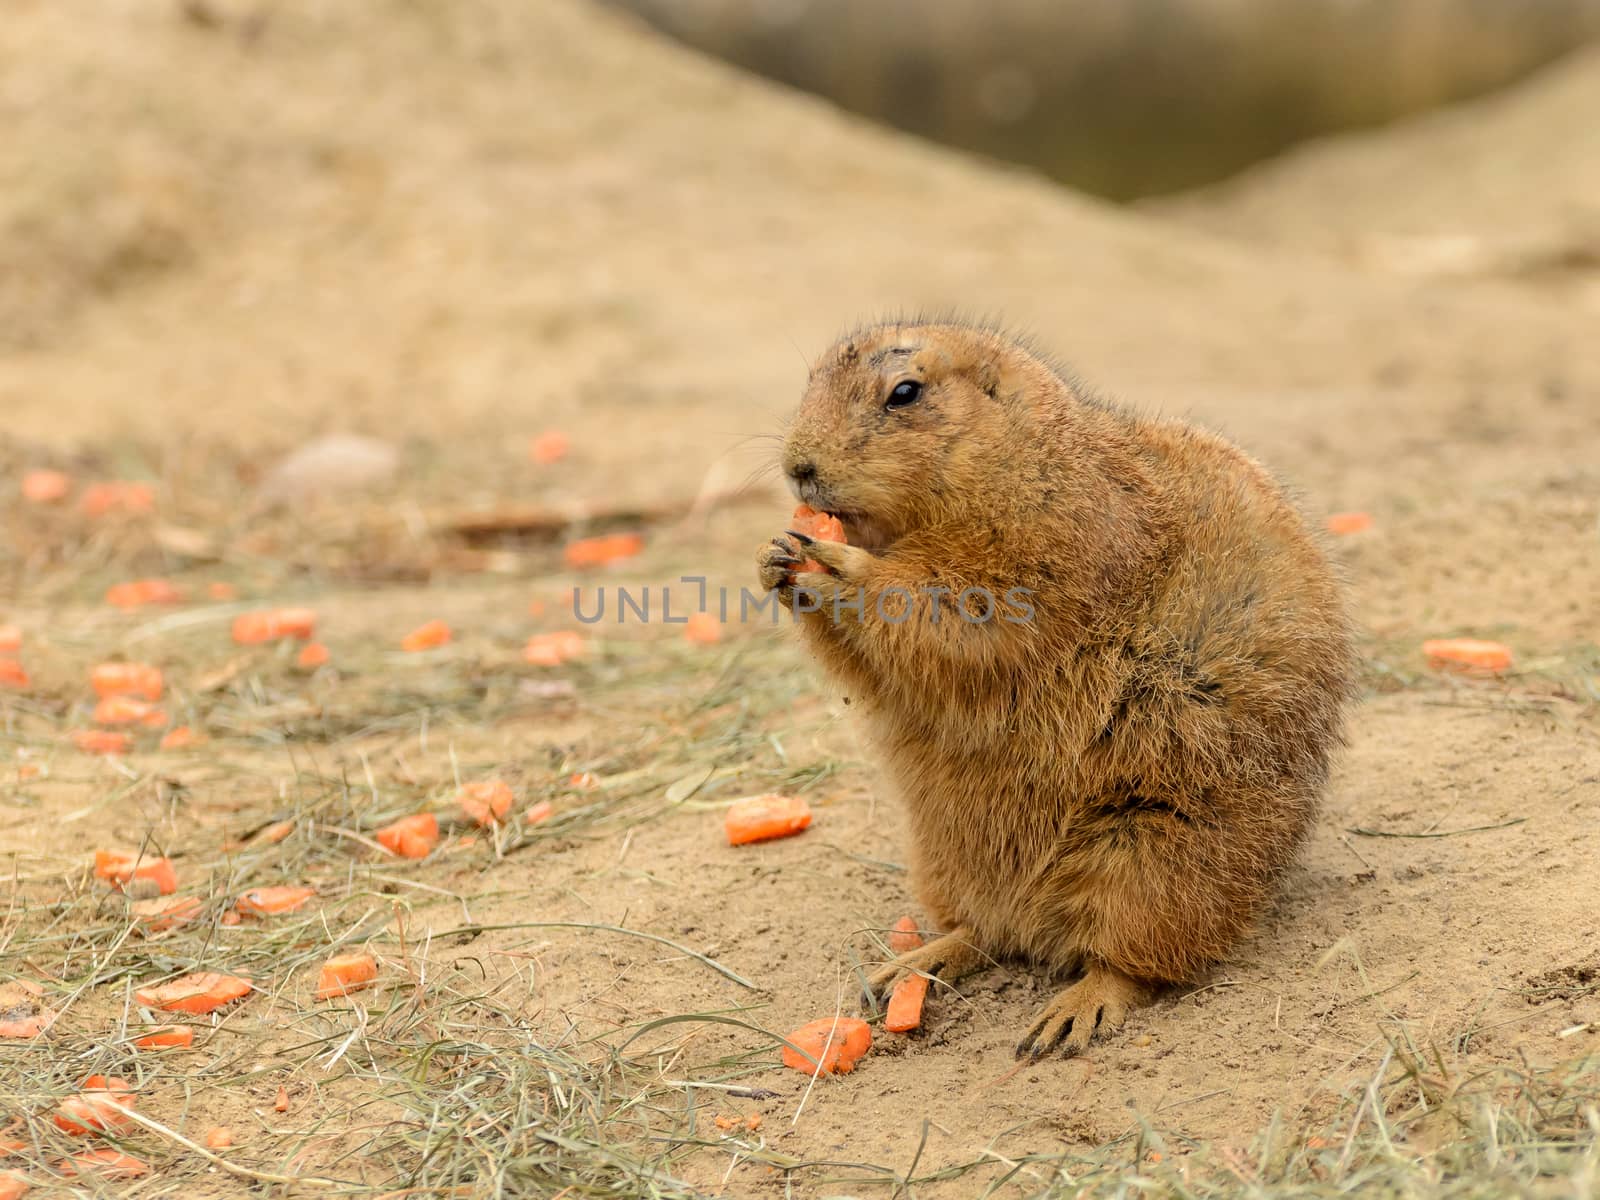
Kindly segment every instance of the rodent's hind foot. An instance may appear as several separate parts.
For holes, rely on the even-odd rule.
[[[1044,1008],[1028,1032],[1016,1046],[1016,1056],[1037,1060],[1063,1046],[1069,1054],[1082,1053],[1095,1035],[1111,1033],[1121,1026],[1130,1011],[1149,1001],[1150,990],[1131,978],[1104,965],[1091,965],[1082,978],[1057,994]]]
[[[963,927],[957,928],[899,956],[882,967],[869,977],[866,985],[869,1003],[875,1004],[887,998],[903,977],[919,973],[934,977],[947,984],[990,965],[991,961],[971,940],[971,932]]]

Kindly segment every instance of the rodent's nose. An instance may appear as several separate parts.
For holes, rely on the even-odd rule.
[[[816,471],[814,464],[806,460],[788,463],[787,472],[792,480],[797,484],[809,482],[815,479]]]

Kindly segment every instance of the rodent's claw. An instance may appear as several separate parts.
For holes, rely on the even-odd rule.
[[[1080,980],[1062,991],[1045,1006],[1032,1026],[1015,1047],[1016,1056],[1036,1061],[1064,1045],[1070,1054],[1082,1053],[1096,1033],[1109,1033],[1120,1027],[1129,1011],[1147,999],[1147,991],[1130,978],[1104,967],[1091,967]]]
[[[808,548],[814,544],[816,540],[810,536],[794,530],[785,530],[786,536],[794,539],[800,544],[802,548]]]

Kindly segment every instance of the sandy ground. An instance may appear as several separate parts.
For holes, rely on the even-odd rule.
[[[1015,1069],[1009,1048],[1051,986],[1038,973],[1008,965],[934,997],[924,1033],[881,1043],[856,1075],[817,1086],[775,1068],[760,1077],[768,1145],[799,1157],[919,1168],[1107,1141],[1141,1119],[1178,1135],[1242,1147],[1274,1116],[1311,1128],[1374,1074],[1397,1029],[1437,1051],[1452,1073],[1595,1052],[1600,1000],[1584,985],[1600,967],[1596,641],[1600,639],[1600,371],[1592,316],[1559,285],[1393,272],[1299,238],[1344,213],[1353,236],[1377,227],[1327,191],[1281,184],[1296,219],[1252,236],[1259,199],[1195,198],[1182,219],[1118,210],[885,133],[712,64],[576,0],[441,7],[216,4],[220,27],[192,24],[165,5],[106,3],[91,34],[69,7],[34,0],[0,31],[0,395],[8,470],[45,462],[157,476],[164,511],[243,543],[288,535],[249,513],[248,485],[276,455],[315,433],[347,429],[395,438],[407,456],[395,512],[518,502],[651,503],[742,480],[763,463],[814,354],[842,327],[883,312],[954,307],[1030,329],[1110,395],[1225,430],[1294,483],[1311,513],[1363,508],[1376,527],[1338,543],[1366,636],[1370,685],[1317,835],[1259,932],[1213,977],[1146,1010],[1084,1058]],[[447,787],[455,761],[499,766],[535,795],[586,764],[625,758],[664,788],[714,755],[720,774],[642,827],[597,827],[500,861],[443,858],[405,876],[466,898],[413,919],[414,939],[472,922],[584,921],[652,931],[715,958],[756,985],[748,989],[653,943],[552,930],[484,935],[463,953],[519,973],[534,1030],[604,1031],[658,1015],[722,1010],[777,1032],[831,1010],[872,930],[909,911],[901,815],[884,799],[847,716],[784,631],[750,626],[698,660],[661,626],[608,631],[604,660],[561,702],[514,691],[527,602],[569,581],[550,556],[521,559],[514,579],[439,571],[424,584],[359,587],[331,569],[286,574],[263,555],[241,570],[248,597],[315,601],[330,639],[369,649],[434,615],[463,631],[450,662],[507,683],[521,701],[443,725],[363,729],[358,718],[308,742],[323,778],[371,770],[417,789]],[[61,877],[108,821],[135,841],[145,827],[197,856],[291,790],[303,765],[270,728],[296,701],[336,707],[337,697],[279,673],[270,705],[187,764],[136,755],[127,774],[54,748],[47,785],[0,784],[0,845],[20,877]],[[224,608],[182,627],[105,614],[98,595],[114,569],[203,579],[218,569],[142,542],[78,573],[38,542],[37,515],[9,501],[0,615],[26,630],[53,725],[3,706],[15,748],[42,754],[81,699],[82,667],[116,650],[164,656],[205,715],[199,678],[229,661]],[[649,584],[696,572],[737,587],[789,506],[761,480],[705,523],[664,527],[620,579]],[[806,836],[749,850],[722,845],[716,802],[783,782],[804,785],[819,814]],[[1521,668],[1498,684],[1444,680],[1423,668],[1420,640],[1454,633],[1496,637],[1515,648]],[[761,1195],[777,1176],[709,1149],[676,1164],[695,1185]],[[374,713],[425,687],[392,652],[364,672]],[[755,1043],[740,1030],[710,1026],[668,1065],[679,1074]],[[172,1068],[153,1083],[149,1112],[190,1129],[201,1123]],[[526,465],[523,438],[548,426],[569,432],[575,453],[543,472]],[[363,1084],[306,1073],[294,1086],[360,1098]],[[284,1012],[264,1005],[233,1020],[265,1037]],[[1503,104],[1579,103],[1536,83]],[[1554,207],[1506,179],[1495,203]],[[970,1178],[919,1186],[916,1195],[974,1195]],[[794,1194],[831,1194],[822,1169],[794,1179]],[[73,1014],[90,1026],[116,1006],[89,996]],[[333,1170],[346,1146],[334,1142],[300,1165]],[[189,815],[180,821],[161,778],[184,781]],[[288,1144],[262,1136],[257,1162],[281,1162]],[[240,1114],[272,1091],[257,1078]]]

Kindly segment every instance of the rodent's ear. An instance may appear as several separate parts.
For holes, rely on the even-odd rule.
[[[992,398],[997,396],[1000,380],[1000,373],[998,367],[993,362],[982,362],[978,366],[975,376],[976,381],[981,390]]]
[[[839,356],[840,365],[847,366],[854,365],[859,357],[859,349],[856,343],[852,340],[844,345]]]

